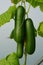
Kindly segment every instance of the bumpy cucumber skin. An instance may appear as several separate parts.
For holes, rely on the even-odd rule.
[[[25,20],[25,24],[26,30],[25,29],[26,33],[26,52],[31,55],[32,54],[34,53],[35,49],[35,39],[34,26],[32,20],[29,18]]]
[[[24,24],[25,14],[25,10],[23,6],[19,6],[16,11],[15,18],[15,40],[17,43],[17,54],[19,58],[22,58],[23,54],[23,50],[24,42]]]
[[[25,10],[23,6],[19,6],[17,9],[15,16],[15,32],[16,42],[20,43],[23,42],[24,36],[24,27],[23,23],[24,25],[25,14]]]

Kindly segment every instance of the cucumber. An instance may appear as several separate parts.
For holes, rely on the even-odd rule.
[[[26,31],[25,29],[26,39],[26,52],[31,55],[32,54],[34,53],[35,49],[35,39],[34,26],[32,20],[29,18],[28,17],[25,21],[25,27]]]
[[[22,58],[23,54],[23,43],[19,44],[21,43],[18,43],[17,48],[17,54],[19,58]]]
[[[16,11],[15,18],[15,40],[17,43],[17,54],[20,59],[23,55],[23,51],[24,39],[24,26],[25,14],[25,10],[23,6],[19,6]]]
[[[23,55],[23,44],[25,43],[17,43],[17,54],[20,59]],[[14,39],[15,41],[15,29],[13,29],[10,35],[10,39]]]
[[[15,16],[15,32],[16,42],[20,43],[23,42],[24,38],[24,24],[25,14],[25,10],[23,6],[19,6],[17,9]]]

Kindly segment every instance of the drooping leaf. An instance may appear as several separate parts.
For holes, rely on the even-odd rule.
[[[11,39],[12,39],[16,40],[15,33],[15,29],[13,29],[9,37]]]
[[[8,10],[11,11],[12,15],[12,19],[14,17],[16,10],[16,6],[14,5],[15,6],[10,6]]]
[[[14,53],[12,53],[8,56],[7,60],[10,64],[11,65],[20,65],[19,62],[19,60],[17,54],[13,52]]]
[[[16,4],[22,0],[11,0],[12,3]]]
[[[0,26],[2,26],[4,24],[9,22],[11,18],[12,19],[14,17],[16,9],[16,6],[13,6],[9,7],[9,9],[7,11],[0,15]]]
[[[42,37],[43,37],[43,23],[42,21],[39,25],[37,32],[38,30],[38,35]]]

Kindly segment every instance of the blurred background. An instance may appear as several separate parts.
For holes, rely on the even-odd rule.
[[[9,23],[7,23],[1,27],[0,28],[0,59],[1,59],[5,57],[10,53],[12,52],[16,52],[16,48],[17,46],[16,42],[12,39],[12,40],[8,38],[11,32],[14,27],[14,23],[15,23],[13,19],[11,19]],[[39,58],[43,56],[43,38],[39,36],[37,36],[36,39],[36,49],[33,55],[28,55],[27,58],[27,65],[35,65],[35,63],[36,63],[38,59],[41,59]],[[37,30],[38,27],[40,22],[43,21],[43,12],[41,12],[39,7],[35,8],[34,8],[31,6],[28,16],[33,20],[34,25]],[[6,11],[7,9],[8,11],[8,9],[12,4],[10,0],[0,0],[0,15]],[[24,55],[22,59],[20,59],[20,61],[21,65],[22,65],[24,61],[23,62],[24,58]],[[26,10],[28,6],[28,3],[26,3]],[[43,65],[43,63],[41,64],[42,65]]]

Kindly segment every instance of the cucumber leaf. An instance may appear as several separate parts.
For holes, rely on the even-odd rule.
[[[34,0],[26,0],[27,2],[31,4],[34,8],[38,6],[38,2]]]
[[[12,19],[14,17],[16,9],[16,6],[10,6],[8,10],[2,14],[0,16],[0,26],[2,26],[4,24],[9,22],[11,18]]]
[[[40,5],[40,9],[43,13],[43,3],[41,4]]]
[[[7,58],[4,58],[0,60],[0,65],[10,65],[9,62],[5,59]]]
[[[39,25],[37,32],[38,30],[38,35],[42,37],[43,37],[43,23],[42,21]]]
[[[43,0],[35,0],[38,2],[43,3]]]
[[[22,0],[11,0],[12,3],[16,4]]]
[[[10,64],[11,65],[20,65],[19,62],[19,60],[17,54],[13,52],[14,53],[12,53],[8,56],[7,60]]]
[[[43,0],[26,0],[27,2],[31,4],[34,8],[38,6],[39,6],[41,11],[43,12]]]
[[[12,53],[8,55],[4,58],[0,60],[0,65],[20,65],[19,62],[19,60],[17,54],[13,52],[14,53]]]

